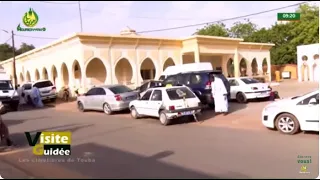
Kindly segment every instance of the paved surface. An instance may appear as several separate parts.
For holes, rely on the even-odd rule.
[[[10,129],[12,138],[18,146],[17,150],[6,152],[0,154],[0,175],[4,178],[314,178],[318,176],[319,156],[319,146],[318,135],[301,133],[294,136],[286,136],[264,128],[256,116],[260,113],[264,103],[250,103],[240,110],[235,111],[227,116],[210,117],[211,111],[204,112],[204,116],[208,116],[206,121],[202,123],[178,123],[172,126],[162,127],[156,119],[145,119],[133,120],[126,114],[110,116],[95,112],[81,113],[68,110],[70,104],[45,109],[24,111],[6,114],[3,118]],[[47,158],[33,156],[25,138],[23,132],[28,131],[49,131],[47,130],[72,131],[73,135],[71,157],[65,158]],[[306,165],[309,173],[303,174],[299,173],[302,164],[297,164],[298,156],[312,156],[312,163]],[[47,164],[43,161],[56,161]],[[300,91],[304,91],[314,85]]]

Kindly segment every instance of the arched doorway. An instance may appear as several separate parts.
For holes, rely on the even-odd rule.
[[[254,58],[251,63],[252,75],[253,76],[257,76],[258,74],[258,66],[256,58]]]
[[[40,74],[38,69],[36,69],[35,72],[35,81],[39,80],[40,78]]]
[[[227,63],[227,67],[228,77],[234,77],[234,63],[232,58],[229,58],[228,62]]]
[[[53,65],[51,69],[51,77],[54,85],[56,85],[58,76],[57,70],[55,66]]]
[[[267,60],[265,57],[262,62],[263,75],[266,75],[268,70],[268,65]]]
[[[167,67],[171,66],[175,66],[175,64],[172,58],[168,58],[165,62],[163,66],[163,72]]]
[[[95,85],[104,84],[107,76],[107,71],[105,66],[103,62],[98,58],[94,58],[87,64],[86,69],[86,76],[89,84],[91,85]]]
[[[320,78],[320,71],[319,58],[319,54],[316,54],[312,57],[314,58],[313,69],[313,80],[317,82],[319,82]]]
[[[26,74],[26,82],[31,82],[31,77],[29,71],[27,71]]]
[[[72,67],[73,75],[73,76],[75,80],[75,85],[78,87],[80,87],[82,78],[81,68],[79,63],[76,59],[73,63]]]
[[[239,65],[240,75],[241,76],[247,76],[247,65],[245,57],[244,59],[243,57],[240,61]]]
[[[42,70],[42,75],[43,79],[48,80],[49,79],[47,70],[48,69],[44,68]]]
[[[69,84],[69,74],[68,69],[65,63],[63,63],[61,67],[62,82],[62,84],[60,85],[64,86],[68,86]]]
[[[19,78],[19,82],[20,84],[24,82],[24,77],[22,73],[20,73]]]
[[[145,59],[141,64],[140,69],[141,78],[145,81],[146,80],[154,79],[155,77],[156,72],[155,67],[153,61],[149,58]]]
[[[130,63],[126,58],[123,58],[117,62],[115,69],[115,74],[119,84],[131,84],[131,80],[133,76],[133,72],[132,67]]]

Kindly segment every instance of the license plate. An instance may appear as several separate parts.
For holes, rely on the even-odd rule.
[[[41,93],[49,93],[51,91],[44,91]]]
[[[187,112],[183,112],[180,114],[185,115],[192,115],[193,113],[193,111],[185,111]]]

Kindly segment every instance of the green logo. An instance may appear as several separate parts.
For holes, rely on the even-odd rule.
[[[25,28],[21,27],[20,24],[17,26],[17,31],[46,31],[46,29],[45,27],[41,28],[36,28],[34,27],[38,24],[39,18],[38,14],[33,10],[35,9],[30,8],[28,12],[25,13],[22,19],[23,24],[27,27]]]
[[[32,27],[36,26],[36,25],[38,22],[39,18],[37,14],[34,10],[30,8],[28,12],[24,13],[26,14],[24,15],[22,20],[25,26],[32,28]]]

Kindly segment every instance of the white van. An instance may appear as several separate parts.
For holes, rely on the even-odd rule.
[[[9,106],[12,110],[16,111],[18,110],[19,102],[19,96],[10,78],[11,77],[4,72],[6,71],[0,70],[0,100],[4,106]]]
[[[208,71],[213,70],[212,64],[209,62],[204,62],[200,63],[191,63],[179,65],[171,66],[167,67],[163,72],[160,77],[159,80],[161,80],[161,81],[167,78],[168,76],[173,75],[180,73],[190,72],[197,71]]]

